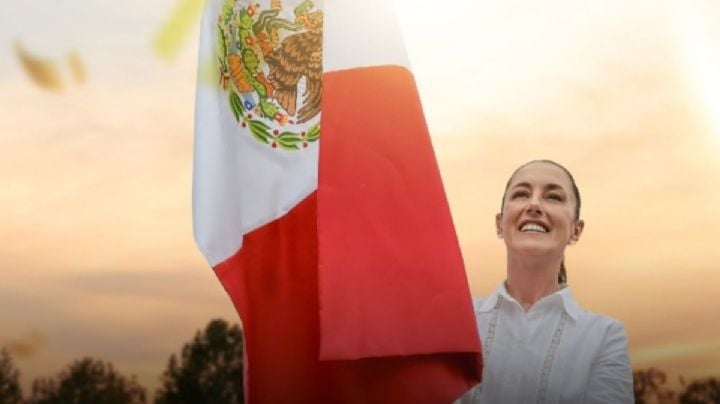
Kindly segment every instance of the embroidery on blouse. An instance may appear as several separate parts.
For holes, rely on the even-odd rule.
[[[545,358],[539,384],[537,403],[541,404],[545,403],[546,395],[548,387],[550,373],[556,352],[568,317],[567,313],[563,311],[554,334],[552,341]]]
[[[488,361],[492,347],[495,335],[499,312],[503,299],[499,297],[493,310],[491,319],[489,324],[488,331],[488,337],[486,343],[484,346],[485,350],[484,355],[484,360],[486,364]]]
[[[486,369],[491,351],[495,335],[496,328],[498,319],[499,311],[503,299],[500,297],[498,297],[495,307],[493,308],[492,315],[489,325],[487,339],[483,345],[482,343],[483,351],[483,365]],[[482,390],[482,382],[473,392],[472,397],[473,402],[478,392]]]

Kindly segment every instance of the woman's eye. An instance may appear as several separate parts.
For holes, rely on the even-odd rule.
[[[512,194],[512,198],[514,199],[522,197],[526,197],[528,196],[528,192],[526,191],[517,191]]]
[[[561,195],[552,193],[550,194],[548,194],[547,197],[549,199],[558,200],[556,201],[561,201],[563,200]]]

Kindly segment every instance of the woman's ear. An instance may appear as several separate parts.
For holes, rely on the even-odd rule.
[[[583,231],[584,227],[584,220],[580,219],[579,219],[575,221],[573,229],[573,234],[572,234],[570,239],[569,244],[573,244],[580,240],[579,239]]]
[[[503,214],[500,213],[496,214],[496,220],[495,218],[496,224],[496,231],[498,238],[503,238],[502,229],[502,224],[501,226],[502,220],[502,215]]]

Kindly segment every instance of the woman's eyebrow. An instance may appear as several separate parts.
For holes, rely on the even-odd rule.
[[[527,182],[519,182],[521,183],[514,184],[511,188],[525,187],[526,188],[532,188],[531,184]]]
[[[543,191],[553,191],[557,190],[565,192],[567,192],[565,188],[562,185],[554,183],[549,183],[543,186]],[[528,182],[524,181],[519,183],[512,185],[510,189],[523,188],[532,189],[532,185]]]
[[[550,184],[545,185],[545,190],[560,190],[565,191],[565,188],[562,186],[558,184],[552,183],[548,183]]]

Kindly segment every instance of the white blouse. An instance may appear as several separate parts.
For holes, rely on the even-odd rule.
[[[621,404],[634,402],[632,375],[625,331],[621,323],[609,317],[594,314],[584,310],[577,305],[568,287],[541,299],[526,312],[516,300],[508,294],[503,283],[494,293],[484,299],[474,299],[474,308],[483,347],[484,368],[483,381],[457,400],[457,404],[484,403],[496,404],[513,403],[584,403]]]

